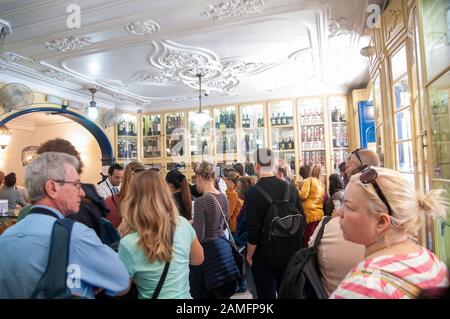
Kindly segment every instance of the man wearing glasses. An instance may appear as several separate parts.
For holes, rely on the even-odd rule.
[[[380,166],[380,159],[376,153],[369,149],[362,148],[358,148],[351,153],[347,159],[346,164],[346,173],[349,180],[351,176],[360,172],[365,168],[369,166],[373,166],[377,167]]]
[[[23,299],[30,298],[47,267],[54,223],[79,210],[81,200],[85,195],[80,183],[80,178],[77,172],[80,164],[75,157],[64,153],[48,152],[42,154],[26,167],[25,184],[33,204],[30,214],[18,223],[8,229],[0,238],[0,295],[0,299]],[[70,237],[67,273],[72,280],[67,279],[66,284],[72,294],[88,298],[94,298],[94,292],[104,288],[106,294],[112,296],[119,294],[128,288],[129,282],[128,273],[118,256],[112,249],[102,243],[93,230],[76,221],[73,225]]]

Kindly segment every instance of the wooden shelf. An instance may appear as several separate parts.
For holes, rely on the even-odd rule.
[[[283,128],[294,128],[294,127],[293,123],[292,125],[276,125],[272,126],[271,124],[271,127],[272,129]]]

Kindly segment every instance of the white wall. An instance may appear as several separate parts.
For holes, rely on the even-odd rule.
[[[20,117],[7,123],[12,135],[11,142],[4,150],[0,150],[0,169],[6,173],[15,172],[18,180],[18,184],[23,185],[24,181],[24,167],[22,166],[21,155],[23,149],[27,146],[38,146],[46,141],[57,137],[69,140],[76,148],[80,154],[84,165],[81,177],[83,182],[92,183],[96,183],[100,180],[101,164],[101,153],[99,145],[92,134],[79,124],[75,122],[60,124],[54,124],[43,126],[24,125],[25,122],[21,122]]]

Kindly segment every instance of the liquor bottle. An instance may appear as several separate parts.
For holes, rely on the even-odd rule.
[[[283,113],[282,118],[282,125],[286,125],[287,123],[287,119],[285,113]]]
[[[157,120],[157,130],[156,135],[161,135],[161,125],[160,121],[161,123],[161,119],[158,115]]]
[[[342,132],[343,138],[343,146],[346,147],[348,146],[348,139],[347,132],[347,128],[345,125],[343,128],[343,134]]]
[[[336,139],[337,147],[341,147],[342,146],[341,141],[341,129],[340,127],[336,127]]]
[[[292,138],[290,138],[288,144],[288,149],[292,150],[293,148],[293,142]]]
[[[281,118],[280,113],[277,113],[276,121],[276,125],[281,125]]]
[[[320,127],[319,135],[319,139],[320,141],[324,141],[324,127]]]
[[[337,147],[336,138],[336,127],[333,127],[332,130],[332,137],[333,147],[335,148]]]
[[[308,127],[307,130],[307,142],[310,142],[312,140],[311,127]]]
[[[307,136],[307,127],[303,127],[302,130],[302,142],[306,142]]]
[[[274,126],[276,125],[276,120],[274,116],[274,114],[272,114],[271,121],[271,125]]]

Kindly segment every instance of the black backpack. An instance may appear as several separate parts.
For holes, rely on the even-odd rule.
[[[323,286],[320,276],[320,273],[316,257],[317,253],[317,248],[323,235],[325,226],[332,217],[326,216],[323,220],[322,225],[312,247],[308,247],[301,249],[292,257],[286,270],[280,287],[278,298],[281,299],[327,299],[328,297],[327,293]]]
[[[51,240],[47,266],[45,271],[35,288],[30,298],[34,299],[38,297],[42,297],[48,299],[74,299],[83,298],[83,297],[72,295],[69,288],[67,286],[67,268],[69,260],[69,250],[72,228],[75,221],[68,219],[59,219],[54,222],[51,236]]]
[[[269,195],[258,183],[255,187],[264,197],[270,204],[270,206],[265,216],[263,230],[263,237],[259,245],[261,253],[267,265],[276,268],[285,267],[294,253],[303,247],[303,236],[306,223],[304,215],[300,211],[294,204],[289,202],[290,194],[290,187],[287,182],[283,200],[274,200]]]

